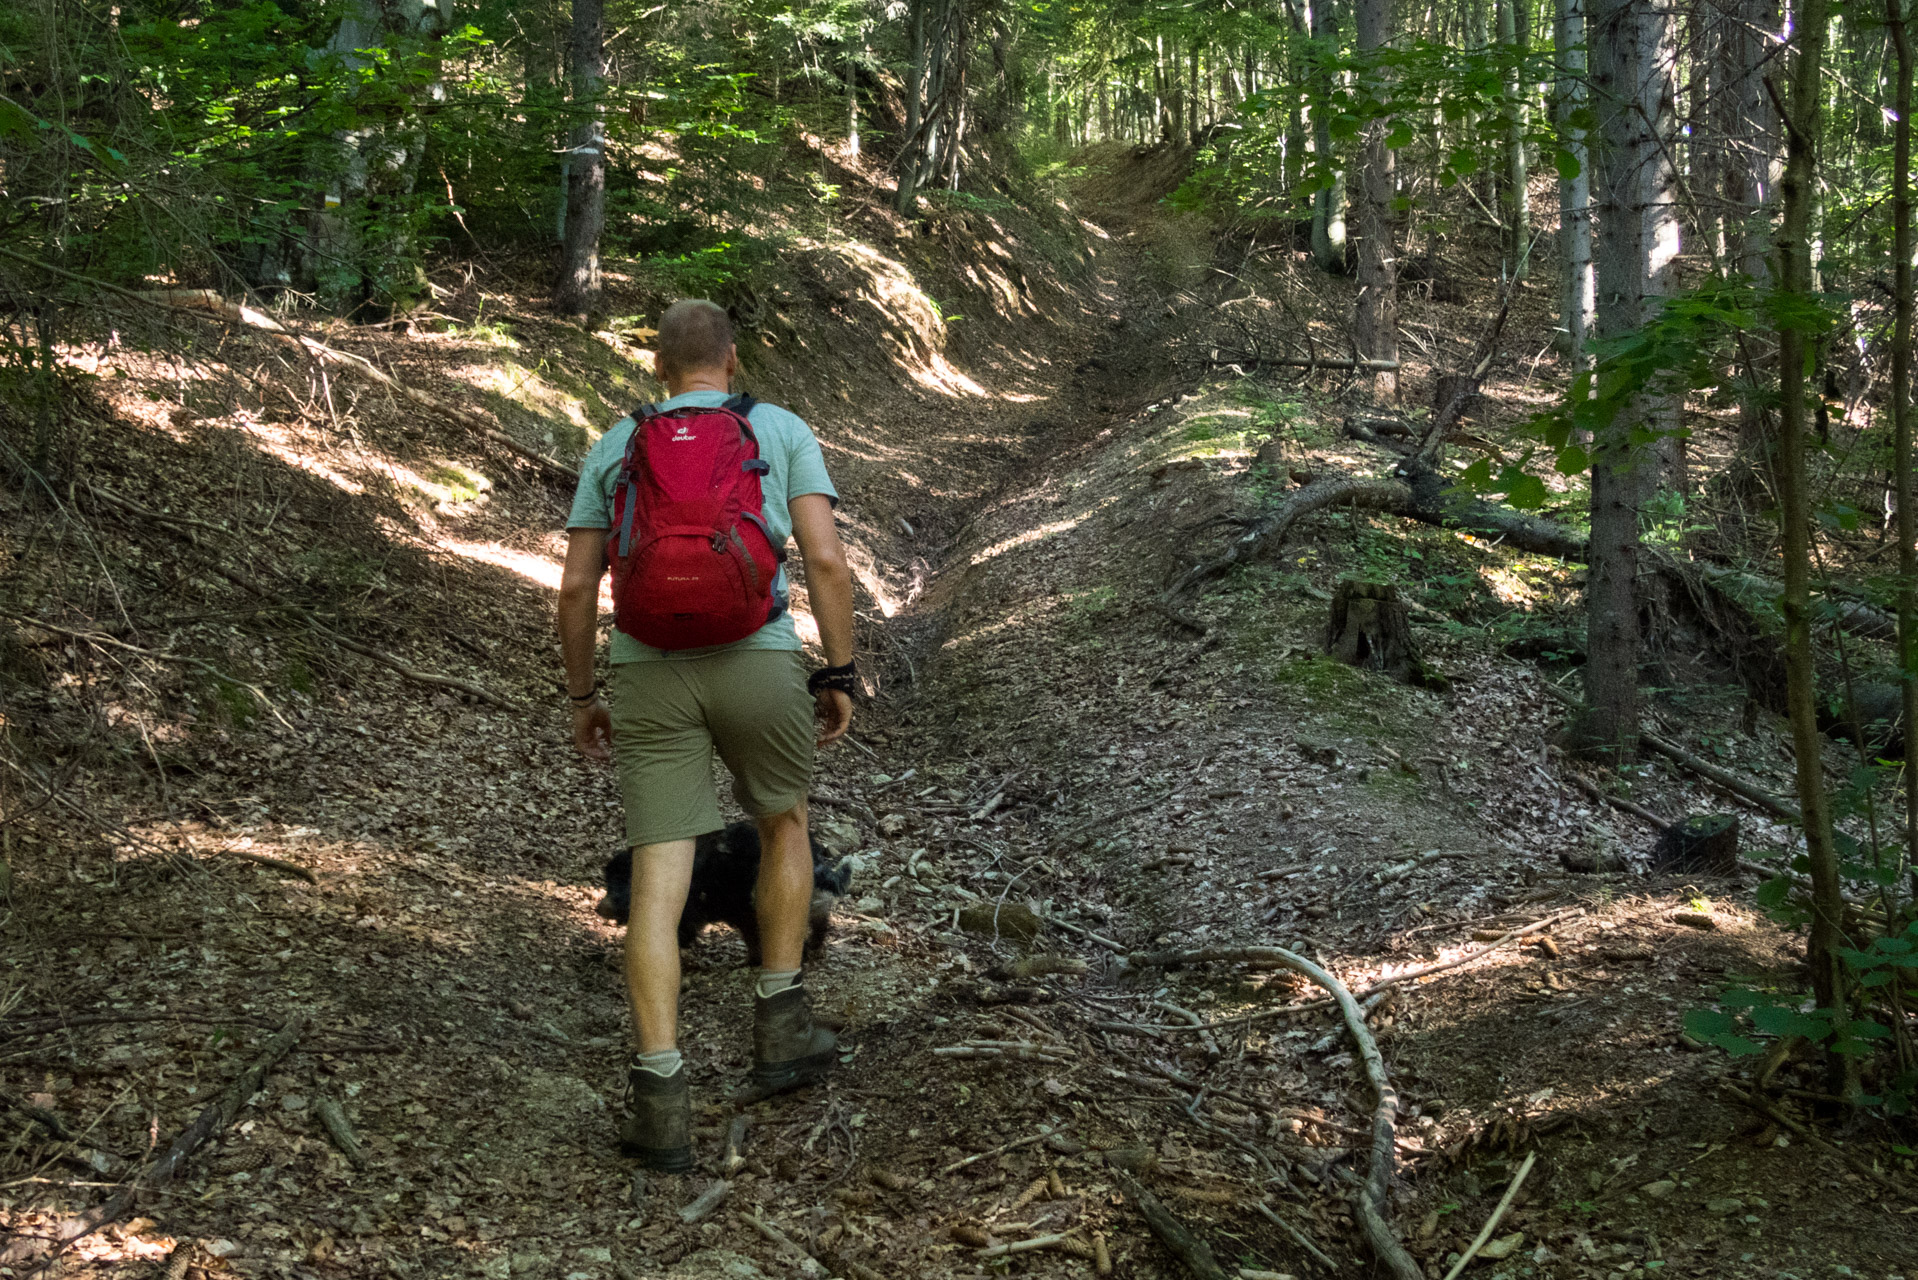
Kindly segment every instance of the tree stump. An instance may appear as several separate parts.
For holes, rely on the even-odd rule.
[[[1353,667],[1383,671],[1396,681],[1430,689],[1444,689],[1445,678],[1428,667],[1420,657],[1410,631],[1407,609],[1392,585],[1347,579],[1340,582],[1332,600],[1325,644],[1326,655]]]
[[[1739,821],[1735,815],[1708,814],[1689,817],[1669,827],[1662,833],[1651,854],[1651,864],[1654,871],[1700,872],[1729,875],[1737,870],[1739,839]]]

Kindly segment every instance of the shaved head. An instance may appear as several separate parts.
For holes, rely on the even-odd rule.
[[[655,371],[662,380],[671,381],[692,372],[720,368],[726,365],[734,343],[732,326],[724,309],[707,300],[682,300],[669,307],[660,320],[656,343]]]

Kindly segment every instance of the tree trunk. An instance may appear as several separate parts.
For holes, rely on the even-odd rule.
[[[1893,424],[1894,484],[1899,560],[1897,603],[1903,721],[1906,737],[1905,772],[1905,812],[1907,857],[1918,862],[1918,765],[1910,745],[1918,733],[1918,540],[1918,514],[1913,511],[1913,484],[1910,369],[1914,319],[1912,218],[1910,170],[1913,57],[1905,10],[1907,0],[1886,0],[1887,25],[1896,59],[1892,216],[1893,234],[1895,314],[1890,383]]]
[[[1822,770],[1810,594],[1810,483],[1806,468],[1808,387],[1804,378],[1809,338],[1803,326],[1788,324],[1778,326],[1780,383],[1778,473],[1787,682],[1787,699],[1812,890],[1812,914],[1809,955],[1813,988],[1819,1008],[1837,1009],[1845,996],[1839,955],[1843,906],[1837,857]],[[1798,47],[1791,66],[1786,168],[1780,188],[1782,215],[1777,241],[1780,284],[1796,311],[1812,307],[1811,223],[1816,181],[1815,144],[1821,124],[1820,62],[1826,37],[1828,0],[1801,0],[1792,28]]]
[[[599,240],[605,223],[605,124],[601,97],[605,72],[603,25],[604,0],[573,0],[570,56],[571,104],[575,119],[573,144],[568,157],[565,232],[554,305],[558,314],[581,317],[589,315],[598,307],[600,288]]]
[[[1654,406],[1641,396],[1595,432],[1591,492],[1591,564],[1587,591],[1588,655],[1585,673],[1587,703],[1572,728],[1573,745],[1589,755],[1623,764],[1634,759],[1639,729],[1638,667],[1639,607],[1637,584],[1640,541],[1639,514],[1649,469],[1646,449],[1632,437],[1653,416]],[[1643,323],[1652,286],[1656,246],[1645,239],[1650,225],[1639,202],[1645,187],[1641,167],[1658,165],[1655,137],[1637,111],[1645,81],[1654,71],[1645,61],[1648,29],[1661,23],[1651,0],[1594,0],[1591,26],[1592,90],[1599,126],[1593,157],[1598,218],[1596,331],[1600,340],[1628,334]]]
[[[1333,88],[1331,67],[1337,53],[1338,27],[1334,0],[1312,0],[1309,17],[1313,45],[1313,79],[1312,132],[1316,164],[1329,171],[1332,182],[1315,193],[1311,238],[1314,261],[1321,270],[1341,275],[1345,269],[1346,239],[1345,209],[1346,205],[1345,176],[1334,155],[1330,127],[1330,100]]]
[[[1530,241],[1530,214],[1527,190],[1529,181],[1525,135],[1529,123],[1522,73],[1517,61],[1525,48],[1517,0],[1498,0],[1498,30],[1500,43],[1512,64],[1505,78],[1506,174],[1506,198],[1502,212],[1509,236],[1507,253],[1512,279],[1523,279],[1529,274],[1527,249]]]
[[[320,294],[327,304],[349,315],[371,304],[378,310],[403,309],[425,292],[425,276],[419,264],[409,206],[428,138],[422,104],[444,96],[438,76],[423,84],[407,83],[400,106],[366,113],[358,127],[333,134],[335,147],[324,170],[314,176],[323,193],[321,210],[313,215],[300,266],[302,284]],[[449,10],[384,8],[374,0],[353,0],[323,52],[354,72],[369,72],[374,64],[360,51],[378,49],[396,37],[404,55],[434,43],[444,34]]]
[[[1554,34],[1556,62],[1560,70],[1556,109],[1562,144],[1577,162],[1576,175],[1560,179],[1561,319],[1564,346],[1574,374],[1590,366],[1586,347],[1591,336],[1595,307],[1591,207],[1591,158],[1584,128],[1574,123],[1581,116],[1587,105],[1585,0],[1557,0]]]
[[[1727,264],[1762,287],[1771,281],[1771,219],[1781,173],[1779,121],[1763,80],[1771,45],[1767,33],[1780,29],[1778,0],[1726,0],[1722,38],[1715,44],[1720,64],[1714,77],[1724,158],[1719,195],[1724,212]],[[1769,505],[1772,499],[1752,476],[1769,482],[1773,452],[1772,417],[1753,393],[1741,397],[1739,417],[1739,456],[1746,480],[1738,487],[1755,506]],[[1751,353],[1754,363],[1768,363],[1769,343],[1758,343]]]
[[[1396,194],[1395,154],[1386,142],[1392,123],[1382,117],[1367,125],[1361,175],[1360,234],[1355,336],[1360,355],[1369,360],[1398,360],[1397,258],[1393,204]],[[1393,37],[1391,0],[1357,0],[1357,49],[1363,54],[1385,50]],[[1399,388],[1397,371],[1373,372],[1374,393],[1382,397],[1396,397]]]
[[[917,163],[916,140],[923,122],[923,97],[928,55],[927,11],[934,0],[912,0],[912,65],[905,91],[906,118],[904,135],[906,142],[895,162],[897,173],[895,208],[902,215],[910,214],[916,201],[917,179]]]

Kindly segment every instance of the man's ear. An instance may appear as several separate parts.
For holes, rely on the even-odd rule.
[[[729,380],[738,372],[739,362],[737,343],[730,345],[725,366],[725,371]]]

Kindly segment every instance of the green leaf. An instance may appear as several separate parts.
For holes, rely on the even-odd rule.
[[[1578,177],[1582,170],[1582,166],[1576,153],[1565,149],[1560,149],[1555,153],[1554,161],[1559,177],[1562,181],[1570,181]]]
[[[1516,478],[1507,492],[1507,501],[1514,507],[1522,510],[1533,509],[1543,506],[1549,497],[1549,493],[1542,480],[1533,475],[1526,473]]]
[[[1683,1027],[1686,1033],[1694,1039],[1708,1042],[1721,1035],[1730,1034],[1737,1030],[1737,1022],[1733,1017],[1718,1010],[1696,1009],[1686,1011],[1683,1017]]]
[[[1555,463],[1555,470],[1562,475],[1578,475],[1589,469],[1591,465],[1590,454],[1581,446],[1575,444],[1566,446],[1559,451]]]

